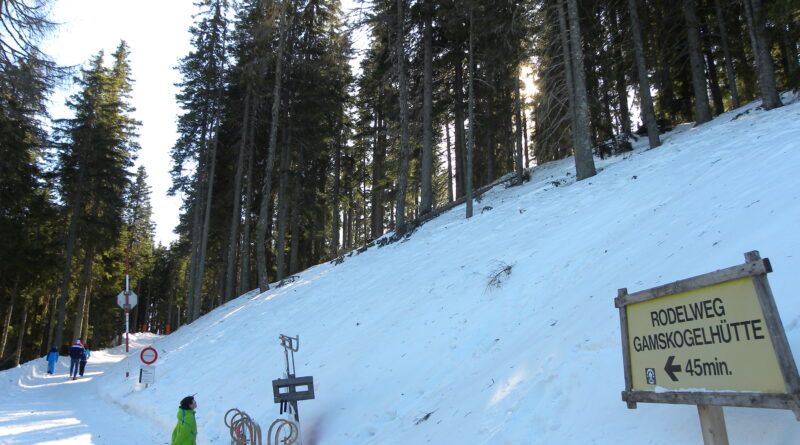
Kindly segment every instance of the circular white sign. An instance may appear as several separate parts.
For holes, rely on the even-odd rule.
[[[141,361],[146,364],[149,365],[155,362],[158,358],[158,354],[155,349],[151,347],[147,347],[142,350],[140,354]]]

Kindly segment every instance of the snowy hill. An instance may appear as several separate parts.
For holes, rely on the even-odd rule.
[[[246,412],[266,429],[279,413],[272,401],[271,380],[282,376],[285,364],[278,334],[300,335],[300,350],[295,356],[298,376],[314,376],[316,400],[299,402],[304,444],[702,444],[697,408],[686,405],[641,404],[631,411],[619,396],[624,387],[618,311],[613,302],[620,287],[633,292],[745,262],[742,253],[757,249],[775,268],[768,277],[796,360],[800,358],[800,230],[800,102],[784,97],[791,104],[766,113],[751,104],[695,129],[686,124],[663,136],[663,146],[646,151],[643,138],[632,153],[598,161],[598,176],[575,183],[572,158],[533,168],[531,181],[520,187],[496,187],[484,195],[472,219],[464,219],[463,205],[423,225],[408,239],[304,271],[295,282],[260,295],[246,294],[167,337],[136,336],[133,357],[127,361],[119,348],[98,353],[84,380],[66,381],[66,359],[60,362],[56,377],[46,375],[44,359],[0,373],[0,444],[55,443],[136,444],[168,443],[179,399],[197,392],[199,443],[230,443],[222,415],[232,407]],[[731,444],[800,444],[800,424],[790,411],[738,408],[724,408]],[[146,389],[123,377],[126,369],[138,374],[138,351],[149,343],[159,351],[155,384]]]

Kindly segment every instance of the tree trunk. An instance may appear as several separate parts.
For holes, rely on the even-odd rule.
[[[447,177],[448,203],[454,201],[453,192],[453,173],[452,166],[451,149],[451,145],[449,123],[447,120],[445,123],[446,146],[447,156],[447,169],[448,167]]]
[[[197,184],[192,201],[192,236],[190,246],[190,257],[188,271],[188,276],[186,315],[187,322],[193,322],[192,309],[194,306],[194,301],[198,296],[198,292],[196,291],[197,279],[199,272],[199,260],[201,248],[203,212],[204,207],[201,204],[207,182],[202,178],[202,172],[207,171],[208,157],[207,143],[208,129],[208,115],[204,113],[201,125],[200,146],[204,148],[199,154],[198,165]]]
[[[89,335],[89,319],[91,303],[91,298],[87,298],[85,304],[83,312],[84,315],[82,325],[82,331],[80,336],[84,341],[86,343],[88,339]],[[92,288],[90,285],[89,294]]]
[[[305,172],[303,152],[303,146],[298,146],[297,155],[298,153],[297,162],[299,174],[295,176],[292,189],[291,221],[291,225],[290,229],[291,233],[290,251],[289,270],[289,274],[294,274],[300,269],[299,258],[300,227],[301,205],[301,177]]]
[[[195,276],[195,287],[194,285],[195,296],[192,301],[191,314],[191,322],[200,317],[206,257],[208,239],[210,227],[210,216],[212,209],[212,203],[216,162],[216,154],[219,137],[220,121],[220,117],[216,116],[213,121],[213,130],[212,147],[210,153],[210,164],[205,182],[206,182],[206,196],[205,209],[203,213],[203,220],[197,266],[197,272]]]
[[[784,24],[778,25],[779,41],[779,46],[781,53],[781,61],[785,72],[788,78],[791,79],[798,68],[797,55],[797,46],[792,37],[792,23],[782,25]]]
[[[757,70],[759,87],[762,97],[762,103],[765,110],[770,110],[782,106],[782,103],[778,94],[777,87],[775,80],[773,63],[770,51],[770,46],[769,41],[765,34],[764,18],[761,13],[761,0],[742,0],[745,11],[745,15],[747,22]]]
[[[48,318],[50,317],[51,310],[50,303],[52,299],[47,296],[50,292],[44,291],[40,295],[34,309],[35,316],[34,318],[39,321],[36,325],[36,333],[32,336],[37,339],[39,345],[38,352],[39,356],[46,354],[49,350],[50,346],[48,346],[47,329],[45,327],[49,326]]]
[[[279,32],[279,44],[276,55],[276,67],[273,92],[273,100],[271,112],[271,124],[269,138],[268,154],[258,220],[257,225],[256,243],[258,286],[262,293],[269,289],[268,283],[266,259],[267,220],[270,216],[271,186],[277,141],[277,136],[281,95],[283,54],[286,40],[286,33],[289,26],[287,22],[290,17],[287,13],[287,3],[292,0],[283,0],[281,4],[281,22]]]
[[[740,103],[733,61],[730,50],[729,43],[723,12],[721,5],[720,0],[714,0],[716,15],[716,19],[720,34],[721,45],[725,62],[725,67],[727,83],[731,97],[731,104],[733,109],[740,108]]]
[[[372,167],[373,173],[371,193],[372,201],[372,216],[371,214],[372,221],[371,234],[372,238],[377,238],[383,234],[383,222],[384,218],[383,199],[383,192],[385,149],[385,131],[379,97],[376,109],[375,136]]]
[[[616,92],[619,103],[618,112],[619,110],[619,121],[621,133],[626,136],[631,135],[631,127],[630,114],[627,100],[628,100],[626,77],[626,73],[627,67],[624,60],[622,52],[622,48],[624,40],[624,36],[621,30],[621,24],[617,8],[611,7],[612,18],[611,23],[613,33],[617,44],[613,46],[614,56],[617,62],[613,65],[616,76]]]
[[[168,293],[167,307],[166,322],[164,328],[164,334],[168,335],[172,333],[173,329],[172,320],[173,307],[175,306],[174,301],[174,293],[171,289]],[[179,326],[175,323],[174,327],[176,330]]]
[[[89,296],[91,286],[92,272],[92,267],[94,256],[94,245],[90,242],[86,250],[84,261],[82,278],[81,281],[82,287],[78,301],[76,305],[75,316],[73,327],[72,339],[81,338],[82,324],[84,316],[84,310],[86,305],[86,301]],[[96,211],[94,208],[93,213]]]
[[[352,222],[352,208],[348,208],[347,212],[344,212],[343,219],[343,253],[350,249],[352,242],[353,223]],[[353,198],[352,197],[352,193],[345,192],[349,199]]]
[[[468,96],[469,130],[467,143],[466,158],[466,167],[464,172],[466,197],[466,218],[471,218],[473,215],[473,201],[472,178],[473,174],[472,167],[472,159],[474,148],[474,137],[475,130],[474,107],[475,103],[474,92],[474,63],[473,36],[474,32],[473,19],[473,6],[470,7],[469,53],[468,51],[469,60],[468,73],[469,71]]]
[[[490,183],[496,176],[494,161],[494,153],[496,149],[496,142],[495,144],[496,133],[493,131],[484,131],[484,137],[485,139],[484,144],[486,148],[486,165],[487,177]],[[489,100],[491,104],[491,97]]]
[[[195,196],[192,203],[192,238],[190,244],[190,251],[189,266],[187,271],[188,275],[187,298],[186,310],[187,308],[186,318],[190,323],[192,320],[192,312],[193,302],[196,297],[195,287],[196,285],[196,276],[198,273],[198,269],[200,246],[200,242],[202,231],[201,223],[202,219],[202,207],[201,205],[202,185],[195,192]]]
[[[236,278],[236,253],[238,245],[238,231],[241,220],[241,207],[242,199],[241,195],[242,179],[244,168],[244,159],[246,154],[251,95],[251,86],[249,80],[246,89],[240,146],[238,152],[232,199],[233,203],[231,216],[230,220],[226,267],[225,282],[223,294],[225,303],[233,298]]]
[[[282,280],[285,276],[286,269],[285,264],[286,226],[288,202],[287,189],[289,177],[289,159],[290,155],[291,133],[287,131],[287,141],[284,141],[281,153],[280,172],[278,195],[277,229],[276,244],[276,280]],[[336,212],[336,205],[334,205],[334,212]],[[334,228],[334,233],[339,229]],[[334,163],[338,163],[337,159]]]
[[[651,149],[657,147],[661,144],[659,135],[657,122],[652,97],[650,91],[650,84],[648,75],[641,29],[636,0],[628,0],[628,6],[630,15],[631,23],[632,38],[634,46],[637,70],[637,75],[639,82],[639,90],[640,104],[643,111],[643,123],[647,129],[649,144]]]
[[[141,281],[139,281],[134,292],[138,295],[139,301],[135,308],[131,309],[130,314],[130,324],[132,332],[136,332],[140,331],[139,326],[139,315],[143,307],[143,297],[141,291]],[[81,338],[79,337],[73,337],[76,338]]]
[[[0,360],[4,357],[6,344],[7,344],[8,336],[10,329],[14,306],[18,293],[19,275],[17,275],[14,286],[12,290],[11,296],[8,308],[5,319],[3,325],[2,338],[0,338]]]
[[[506,169],[503,173],[514,172],[515,156],[515,141],[513,127],[514,108],[513,99],[513,94],[509,94],[511,101],[511,105],[502,112],[503,126],[503,139],[502,146],[504,147],[505,157],[505,165]]]
[[[665,47],[666,45],[659,46],[658,61],[656,68],[656,76],[658,80],[658,94],[659,106],[663,114],[668,116],[676,114],[676,101],[672,77],[672,71],[670,65],[670,57],[669,50]]]
[[[695,110],[695,118],[696,126],[705,123],[712,119],[708,96],[705,69],[702,52],[702,47],[699,28],[700,27],[696,9],[695,0],[683,0],[683,8],[687,26],[688,49],[694,94]]]
[[[426,0],[426,8],[425,27],[423,36],[424,56],[424,69],[423,118],[423,143],[421,172],[421,201],[419,209],[422,216],[428,213],[432,210],[433,191],[432,193],[433,156],[432,92],[433,88],[432,73],[432,27],[433,5],[432,0]]]
[[[598,129],[598,137],[594,145],[603,141],[611,139],[614,137],[614,125],[612,113],[613,112],[612,101],[609,86],[607,82],[604,82],[598,85],[598,91],[602,100],[598,100],[601,115],[602,115],[601,123],[597,125]],[[604,131],[605,134],[601,135],[600,130]]]
[[[465,176],[464,172],[465,166],[464,157],[465,151],[464,124],[463,99],[463,63],[462,56],[459,54],[455,63],[454,82],[454,120],[455,178],[455,198],[458,199],[464,196],[464,188]]]
[[[524,156],[525,168],[530,168],[530,159],[528,143],[527,117],[527,112],[526,114],[525,110],[523,106],[522,118],[523,140],[524,148],[523,146],[524,152]]]
[[[366,243],[370,238],[370,227],[368,210],[366,205],[361,205],[361,222],[362,232]],[[362,171],[361,188],[361,196],[365,197],[369,195],[367,188],[368,181],[366,172],[366,168]],[[365,151],[362,162],[365,166],[368,162],[367,155]],[[349,198],[349,203],[355,201],[351,198]]]
[[[572,52],[567,24],[566,15],[563,0],[559,0],[556,5],[558,9],[559,27],[561,44],[564,63],[565,82],[567,91],[571,130],[574,139],[577,132],[577,116],[576,109],[574,71],[572,61]]]
[[[14,368],[20,365],[21,359],[21,355],[23,347],[23,343],[26,331],[27,325],[28,310],[29,306],[29,301],[25,299],[20,327],[18,334],[18,339],[17,348],[14,361]]]
[[[577,4],[577,0],[568,0],[568,10],[572,56],[572,63],[574,70],[573,76],[575,83],[575,103],[577,132],[574,136],[575,142],[575,159],[577,180],[582,180],[595,175],[596,171],[593,158],[590,136],[588,105],[588,99],[586,91],[584,61]]]
[[[708,72],[708,81],[711,92],[711,96],[715,112],[716,115],[724,113],[724,108],[721,91],[719,84],[719,81],[716,70],[716,66],[711,48],[707,46],[704,53]]]
[[[65,260],[62,278],[62,282],[61,297],[59,301],[58,318],[58,323],[55,335],[55,343],[60,346],[63,341],[63,330],[65,326],[65,311],[71,277],[71,263],[75,245],[77,240],[78,224],[81,217],[84,181],[85,175],[83,166],[79,165],[77,188],[75,199],[72,206],[69,231],[65,256]],[[83,161],[84,155],[79,158]]]
[[[398,78],[400,117],[400,163],[399,167],[396,200],[396,212],[397,218],[395,228],[396,236],[401,236],[405,234],[406,228],[405,212],[406,208],[406,195],[408,182],[409,168],[408,116],[408,107],[405,65],[404,40],[404,23],[403,0],[397,0],[396,63]]]
[[[332,195],[332,210],[333,218],[331,234],[331,253],[332,257],[338,256],[339,250],[340,231],[341,223],[340,207],[341,183],[341,162],[343,147],[345,141],[344,128],[338,128],[339,136],[335,142],[334,169],[334,175]]]
[[[796,34],[796,23],[792,20],[788,20],[788,23],[780,25],[780,31],[781,45],[783,56],[785,69],[787,76],[791,79],[795,77],[795,73],[798,69],[798,42],[791,37]],[[788,4],[784,3],[782,10],[787,17],[790,13]]]
[[[519,77],[520,71],[520,66],[518,65],[516,70],[515,87],[515,116],[516,120],[515,124],[516,128],[516,143],[517,147],[516,152],[516,180],[517,184],[522,184],[523,180],[523,135],[522,112],[522,105],[520,89],[520,85],[521,81]]]
[[[53,340],[55,328],[56,318],[55,319],[57,309],[58,301],[57,291],[53,293],[52,303],[52,307],[50,311],[50,318],[48,326],[48,334],[46,343],[47,351],[49,351],[52,346],[61,346],[55,344]],[[0,353],[0,357],[2,357],[2,353]]]
[[[249,125],[248,152],[247,150],[248,167],[246,181],[246,192],[244,206],[244,225],[240,248],[241,266],[239,295],[251,290],[250,285],[251,270],[250,269],[250,261],[252,252],[251,245],[251,226],[253,182],[253,150],[254,132],[253,117]]]

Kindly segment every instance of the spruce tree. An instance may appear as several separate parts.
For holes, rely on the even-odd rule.
[[[205,270],[205,266],[213,201],[217,152],[222,114],[222,104],[227,54],[226,40],[228,31],[227,10],[228,4],[226,0],[203,0],[197,4],[201,10],[198,23],[190,29],[194,50],[181,60],[179,67],[183,77],[177,99],[185,112],[178,118],[179,138],[172,150],[173,166],[172,172],[173,184],[172,191],[180,191],[190,198],[184,205],[191,219],[189,231],[191,235],[187,317],[190,322],[200,316]],[[192,175],[183,169],[192,164],[197,165]]]
[[[129,102],[132,83],[127,45],[123,40],[113,55],[114,61],[111,68],[104,67],[102,51],[94,57],[76,80],[81,90],[70,98],[67,104],[75,113],[73,118],[60,121],[57,129],[59,138],[59,163],[57,168],[60,192],[70,211],[70,220],[62,281],[62,292],[59,304],[58,326],[55,337],[56,343],[61,344],[66,304],[71,280],[71,267],[76,245],[80,241],[84,254],[84,271],[80,294],[82,299],[78,302],[73,334],[80,335],[86,296],[91,280],[91,269],[95,254],[105,252],[115,244],[120,233],[125,192],[130,180],[128,169],[132,164],[132,157],[139,147],[136,139],[139,122],[130,117],[133,109]]]

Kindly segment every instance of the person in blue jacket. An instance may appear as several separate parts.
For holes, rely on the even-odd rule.
[[[48,374],[53,374],[55,369],[55,365],[59,358],[59,352],[57,346],[53,345],[53,346],[47,356],[48,368]]]
[[[72,377],[72,380],[76,380],[78,375],[80,362],[84,354],[84,347],[80,339],[76,339],[70,348],[70,356],[71,360],[70,369],[70,377]]]
[[[84,354],[80,361],[79,370],[79,375],[82,377],[84,374],[85,368],[88,360],[90,356],[90,351],[88,348],[88,341],[87,344],[84,348]]]

